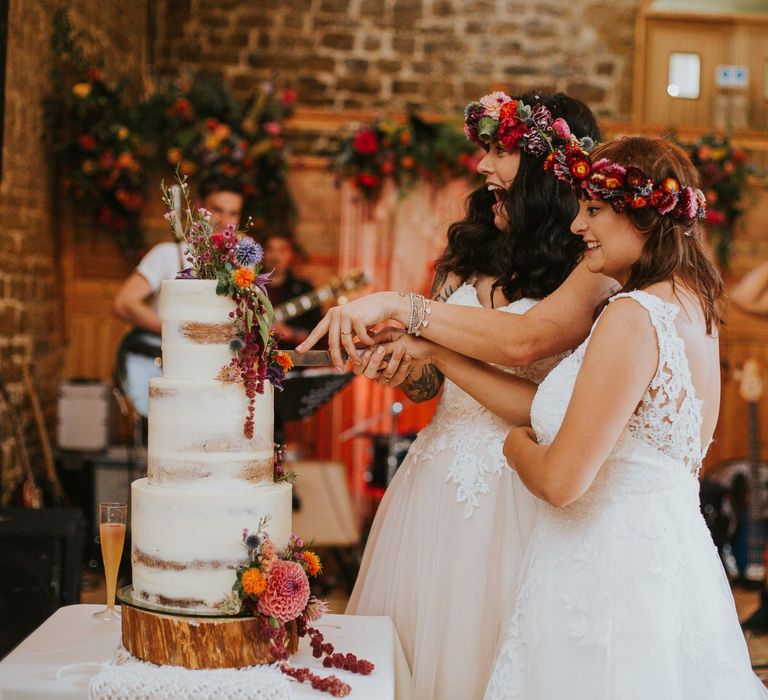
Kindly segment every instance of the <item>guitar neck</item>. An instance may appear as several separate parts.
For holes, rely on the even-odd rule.
[[[759,433],[758,410],[758,404],[755,400],[748,403],[749,415],[749,451],[750,463],[754,466],[760,464],[760,450]]]
[[[292,299],[279,305],[274,308],[274,317],[276,322],[283,322],[288,321],[309,311],[320,306],[327,301],[334,299],[341,286],[335,285],[328,285],[323,287],[313,290]]]

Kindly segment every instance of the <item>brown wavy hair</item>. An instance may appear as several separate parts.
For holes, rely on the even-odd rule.
[[[449,226],[447,246],[435,264],[437,271],[452,271],[465,281],[473,274],[488,275],[496,278],[492,288],[500,287],[509,302],[519,297],[542,298],[556,290],[569,275],[583,255],[583,241],[570,232],[570,224],[579,209],[574,192],[542,169],[546,154],[535,156],[521,150],[519,170],[506,194],[505,205],[507,223],[503,232],[495,227],[492,206],[497,200],[484,184],[469,195],[466,218]],[[600,140],[600,131],[594,116],[586,104],[563,93],[552,94],[531,92],[514,97],[530,105],[541,103],[549,109],[553,118],[564,118],[577,137],[589,136],[594,141]]]
[[[671,281],[674,292],[677,284],[681,284],[695,294],[702,308],[708,334],[722,321],[718,303],[724,292],[724,284],[718,269],[706,254],[701,241],[701,231],[698,223],[686,223],[660,214],[652,208],[633,210],[628,208],[625,212],[635,228],[646,236],[640,258],[631,266],[629,277],[620,292],[642,289],[658,282]],[[699,174],[685,152],[670,141],[661,138],[626,137],[597,146],[589,155],[593,162],[602,157],[624,166],[634,164],[656,183],[668,177],[674,177],[684,186],[699,187]]]

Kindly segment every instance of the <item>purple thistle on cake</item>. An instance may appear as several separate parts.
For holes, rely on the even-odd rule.
[[[261,245],[249,237],[242,237],[235,247],[235,256],[238,263],[243,266],[252,266],[261,262],[263,258],[263,249]]]

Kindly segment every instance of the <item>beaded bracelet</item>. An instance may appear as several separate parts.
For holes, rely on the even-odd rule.
[[[411,304],[411,308],[407,332],[409,334],[419,336],[422,329],[427,327],[429,323],[428,317],[432,311],[429,299],[420,294],[410,291],[409,296]]]

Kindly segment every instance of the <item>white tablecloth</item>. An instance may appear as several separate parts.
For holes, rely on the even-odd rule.
[[[0,700],[85,700],[88,696],[88,681],[99,669],[97,665],[110,661],[120,642],[120,624],[93,620],[91,614],[104,606],[97,605],[73,605],[61,608],[0,663]],[[335,674],[351,686],[350,700],[407,700],[410,673],[398,637],[389,617],[326,615],[314,624],[340,653],[350,652],[375,664],[375,671],[369,676],[361,676],[340,670],[323,668],[321,663],[311,655],[308,638],[301,638],[299,652],[290,659],[291,664],[298,667],[307,667],[322,676]],[[291,683],[292,693],[296,700],[331,698],[326,694],[314,690],[307,684]]]

